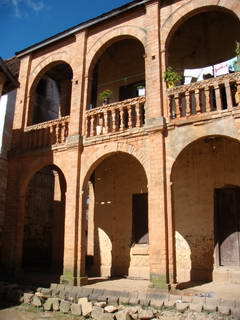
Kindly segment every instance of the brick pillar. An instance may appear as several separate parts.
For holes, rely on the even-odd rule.
[[[163,117],[162,106],[162,99],[161,95],[162,89],[161,80],[162,82],[161,73],[161,64],[160,41],[160,34],[159,30],[160,22],[160,6],[159,1],[154,0],[147,3],[146,6],[146,19],[147,37],[146,58],[145,62],[146,76],[146,126],[156,128],[161,127],[164,121]]]
[[[166,197],[165,168],[164,143],[164,137],[158,133],[152,133],[149,139],[148,153],[150,161],[148,186],[149,198],[149,241],[150,245],[149,249],[150,269],[150,278],[154,287],[157,287],[163,289],[168,289],[169,276],[168,265],[168,245],[167,222]]]
[[[82,122],[84,106],[83,107],[84,99],[84,95],[85,79],[84,75],[85,71],[86,39],[86,31],[82,31],[76,35],[76,40],[75,47],[72,51],[73,59],[73,76],[72,85],[71,104],[70,113],[69,140],[72,141],[79,140],[79,135],[81,134],[82,126]]]
[[[86,244],[86,239],[84,231],[85,223],[85,218],[82,212],[82,199],[83,195],[80,189],[80,166],[79,149],[72,148],[68,153],[68,165],[65,176],[67,184],[66,200],[65,223],[64,248],[64,269],[63,274],[61,277],[61,283],[72,285],[83,285],[87,283],[87,278],[85,275],[85,266]]]

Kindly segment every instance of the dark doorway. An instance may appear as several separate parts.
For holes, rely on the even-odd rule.
[[[240,266],[240,187],[229,187],[228,188],[216,189],[215,192],[215,241],[218,248],[217,252],[219,265],[222,266]]]
[[[148,222],[148,193],[143,193],[141,194],[133,194],[132,199],[133,221],[132,228],[133,242],[139,244],[147,244],[149,243]]]

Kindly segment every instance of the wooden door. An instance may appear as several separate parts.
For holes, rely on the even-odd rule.
[[[218,246],[219,260],[219,265],[224,266],[240,266],[240,188],[232,188],[224,188],[215,190],[215,228],[216,226],[215,235],[216,241]]]

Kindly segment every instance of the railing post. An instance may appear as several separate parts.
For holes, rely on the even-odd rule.
[[[225,80],[224,83],[226,94],[227,109],[230,110],[232,110],[233,106],[231,93],[231,89],[230,84],[228,80]]]
[[[128,114],[128,128],[132,128],[132,110],[131,106],[128,106],[127,110]]]
[[[94,121],[95,123],[94,119],[95,121],[94,116],[95,115],[92,115],[90,121],[90,135],[92,138],[95,134]]]
[[[206,104],[206,112],[210,112],[211,111],[210,96],[210,92],[209,87],[204,87],[204,93]]]
[[[215,92],[216,106],[217,111],[221,111],[222,110],[221,97],[220,93],[220,89],[219,85],[215,85],[214,88]]]
[[[107,134],[108,132],[109,134],[109,130],[108,117],[108,112],[106,109],[103,114],[104,120],[104,126]]]
[[[186,91],[185,95],[186,107],[186,117],[189,117],[191,115],[190,100],[190,96],[189,91]]]
[[[202,112],[201,107],[201,91],[200,89],[196,89],[195,92],[196,109],[196,114],[200,114]]]
[[[116,111],[114,108],[111,113],[112,119],[112,132],[115,132],[116,130]]]
[[[137,128],[141,127],[142,123],[141,122],[141,118],[140,107],[140,103],[136,103],[136,108],[135,106],[136,114],[136,126]]]
[[[124,109],[122,106],[120,109],[120,131],[123,131],[125,129],[124,120]]]
[[[175,113],[175,117],[178,118],[181,116],[181,110],[180,101],[180,97],[178,93],[176,94],[174,94],[175,104],[176,108]]]

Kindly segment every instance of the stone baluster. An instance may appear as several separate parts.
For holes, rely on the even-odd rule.
[[[175,117],[178,118],[181,116],[181,111],[180,98],[179,94],[174,94],[175,104],[176,106]]]
[[[132,109],[131,105],[127,107],[128,115],[128,128],[132,128],[133,127],[132,120]]]
[[[204,93],[206,105],[206,112],[210,112],[211,111],[210,96],[210,92],[209,87],[204,87]]]
[[[109,133],[110,129],[109,131],[108,115],[108,111],[106,109],[103,114],[104,122],[105,133]]]
[[[231,89],[230,84],[228,80],[225,80],[224,84],[226,93],[226,98],[227,108],[228,110],[232,110],[233,106],[232,100]]]
[[[186,91],[185,95],[186,107],[186,117],[189,117],[191,114],[190,98],[190,96],[189,91]]]
[[[214,88],[215,92],[216,106],[217,111],[221,111],[222,109],[221,97],[220,93],[220,89],[219,85],[215,85]]]
[[[136,103],[135,109],[136,111],[136,127],[138,128],[142,126],[142,120],[140,107],[140,103]]]
[[[124,118],[124,109],[122,106],[120,109],[120,131],[123,131],[125,129]]]
[[[112,116],[112,132],[116,132],[116,111],[117,110],[113,109],[111,114]]]
[[[51,145],[55,144],[56,142],[56,133],[57,127],[56,129],[56,124],[55,124],[51,126]]]
[[[94,125],[95,127],[95,122],[94,115],[92,115],[90,119],[90,135],[92,138],[95,134],[95,128]]]
[[[64,121],[61,123],[61,143],[64,143],[65,141],[65,131],[66,123],[68,122]]]
[[[195,92],[196,109],[196,113],[199,114],[202,112],[201,105],[201,91],[200,89],[196,89]]]

